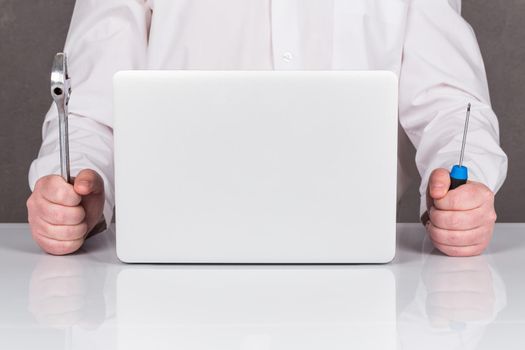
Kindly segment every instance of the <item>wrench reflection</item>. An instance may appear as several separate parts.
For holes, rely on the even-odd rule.
[[[38,323],[46,326],[59,328],[70,327],[77,325],[87,329],[94,329],[104,321],[106,313],[104,294],[105,273],[94,269],[93,265],[86,267],[84,262],[69,257],[43,256],[32,273],[29,289],[29,297],[28,308]]]

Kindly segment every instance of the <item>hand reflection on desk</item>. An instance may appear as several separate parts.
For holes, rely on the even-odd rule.
[[[443,256],[435,250],[426,256],[420,280],[414,301],[399,315],[398,329],[403,349],[475,349],[484,334],[486,328],[496,317],[506,304],[506,293],[504,285],[496,270],[491,265],[490,258],[485,255],[467,258],[456,258]]]
[[[427,291],[426,304],[426,311],[431,325],[436,328],[460,328],[468,322],[491,319],[495,312],[495,293],[491,269],[485,256],[479,256],[458,260],[451,258],[438,259],[434,254],[425,263],[422,278]]]
[[[106,310],[104,296],[105,271],[101,271],[102,267],[96,268],[91,264],[87,267],[86,262],[72,256],[51,256],[47,255],[42,257],[33,271],[30,282],[28,307],[37,322],[42,325],[59,328],[78,326],[88,329],[93,329],[102,323],[106,317]]]

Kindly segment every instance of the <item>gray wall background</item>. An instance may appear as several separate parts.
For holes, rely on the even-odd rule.
[[[51,60],[55,53],[62,50],[74,4],[74,0],[0,0],[0,218],[0,222],[26,222],[25,200],[30,194],[27,182],[27,174],[30,162],[36,156],[41,140],[41,124],[51,101],[48,91]],[[497,209],[500,222],[525,222],[525,119],[523,115],[525,111],[525,21],[525,0],[463,0],[463,15],[475,29],[485,59],[491,91],[493,106],[500,119],[502,146],[509,156],[510,162],[507,180],[497,197]],[[418,221],[418,203],[417,184],[414,184],[403,199],[399,213],[399,221]]]

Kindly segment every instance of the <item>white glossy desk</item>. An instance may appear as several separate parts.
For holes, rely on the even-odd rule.
[[[419,224],[399,224],[398,229],[398,255],[392,264],[364,266],[198,266],[126,265],[119,262],[114,254],[114,235],[111,230],[90,239],[79,254],[65,257],[55,257],[43,254],[31,240],[27,224],[2,224],[0,228],[0,349],[185,349],[240,349],[244,350],[311,349],[525,349],[525,224],[498,224],[490,250],[482,256],[471,258],[448,258],[434,251]]]

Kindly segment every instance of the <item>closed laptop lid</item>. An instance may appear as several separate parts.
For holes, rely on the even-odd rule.
[[[115,75],[115,160],[117,253],[121,260],[128,262],[201,263],[378,263],[391,261],[395,250],[397,127],[397,78],[390,72],[315,71],[125,71]]]

